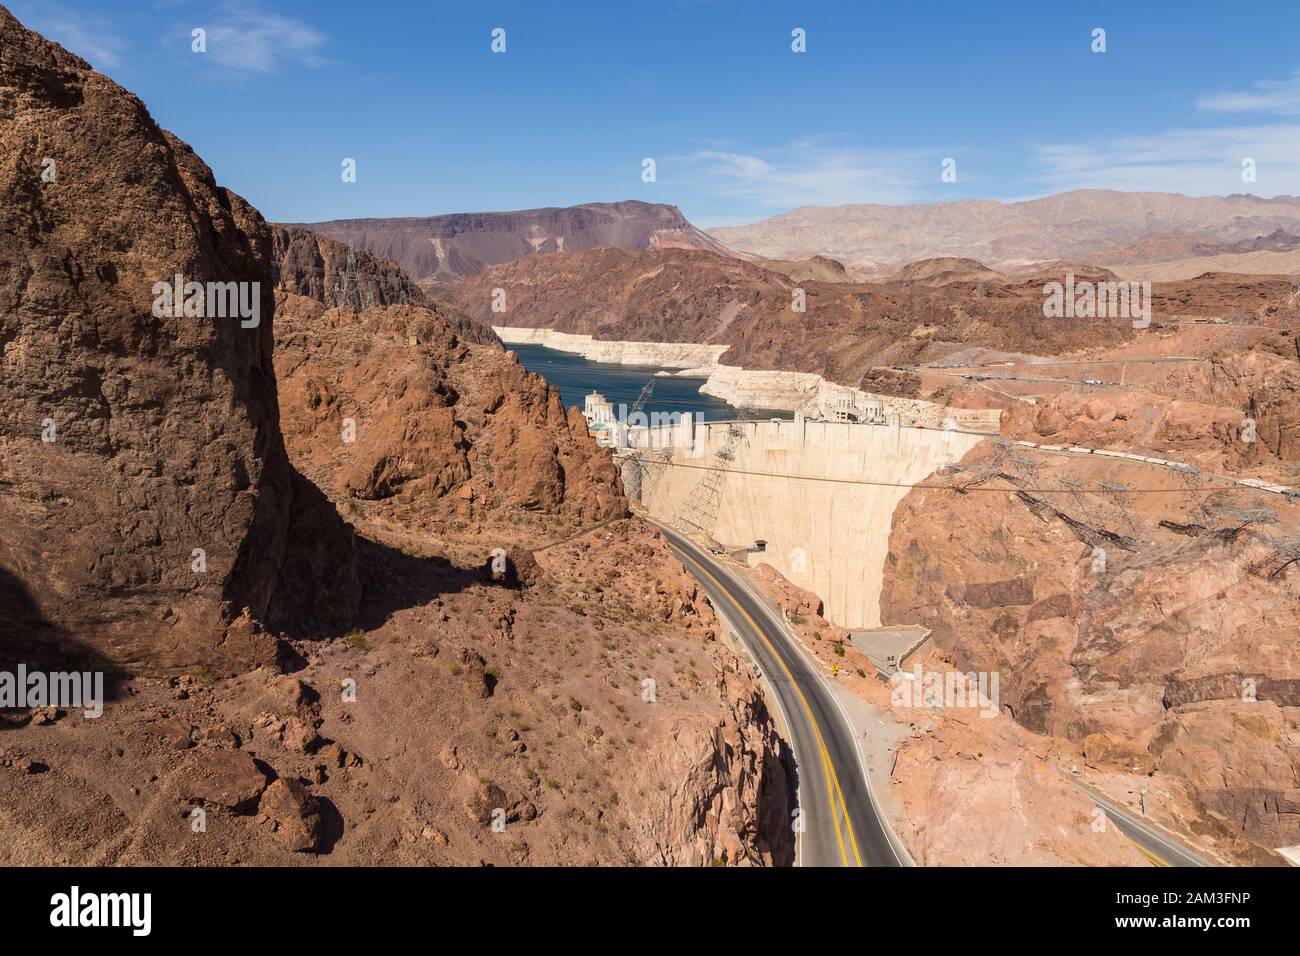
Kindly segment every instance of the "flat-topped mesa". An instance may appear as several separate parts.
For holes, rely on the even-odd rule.
[[[319,234],[393,260],[417,281],[440,282],[463,278],[492,265],[542,253],[577,252],[605,246],[628,250],[687,248],[707,250],[721,256],[731,255],[731,249],[691,224],[674,205],[629,201],[501,212],[460,213],[425,217],[351,219],[299,224]]]
[[[1191,197],[1176,193],[1081,189],[1015,203],[978,199],[905,205],[859,204],[799,208],[747,225],[709,229],[709,235],[741,252],[776,259],[796,259],[819,253],[843,261],[850,271],[893,271],[910,262],[938,257],[970,258],[1000,272],[1054,260],[1102,263],[1146,262],[1235,251],[1295,249],[1291,241],[1300,228],[1300,199],[1284,195],[1267,199],[1250,195]]]
[[[350,529],[316,490],[291,469],[282,443],[272,362],[274,304],[270,230],[254,208],[222,187],[190,148],[155,124],[140,100],[57,45],[27,30],[0,7],[0,146],[8,160],[0,170],[0,188],[9,199],[0,209],[0,459],[0,560],[10,621],[33,647],[7,646],[11,654],[50,651],[50,635],[61,635],[66,648],[128,669],[164,671],[199,664],[219,670],[272,658],[275,644],[241,615],[277,630],[310,633],[344,627],[355,610],[359,591]],[[180,278],[183,301],[159,294]]]

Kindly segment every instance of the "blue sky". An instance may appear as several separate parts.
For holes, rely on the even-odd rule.
[[[1286,0],[1088,3],[1047,1],[791,2],[681,0],[524,3],[322,0],[7,0],[18,19],[69,47],[143,99],[158,122],[192,144],[224,183],[276,221],[512,209],[634,198],[674,203],[703,227],[752,221],[799,206],[863,202],[905,203],[970,198],[1021,199],[1079,187],[1169,190],[1192,194],[1300,194],[1300,4]],[[191,30],[207,30],[207,53],[191,52]],[[807,53],[791,52],[791,30],[806,29]],[[341,182],[340,162],[357,159],[357,182]],[[506,30],[506,53],[491,53],[491,30]],[[656,182],[641,182],[642,159],[656,159]],[[1106,53],[1090,50],[1095,27],[1106,29]],[[956,159],[956,182],[941,182],[941,162]],[[1254,158],[1258,179],[1243,184],[1240,163]]]

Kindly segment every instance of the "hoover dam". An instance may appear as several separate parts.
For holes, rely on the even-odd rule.
[[[809,420],[799,415],[792,421],[695,422],[689,419],[675,425],[635,429],[628,442],[637,446],[625,452],[624,482],[639,495],[641,508],[659,520],[680,526],[684,516],[695,516],[699,524],[711,524],[711,537],[726,550],[750,549],[749,563],[768,562],[789,580],[822,598],[827,619],[848,629],[880,626],[880,595],[894,509],[912,486],[964,454],[997,427],[993,422],[961,423],[963,427],[940,429],[907,425],[895,414],[884,424]]]

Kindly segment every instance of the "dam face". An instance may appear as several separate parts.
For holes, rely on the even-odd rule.
[[[728,428],[738,428],[741,436],[730,444],[734,455],[720,480],[713,537],[726,548],[745,548],[766,540],[766,552],[750,556],[750,564],[769,563],[794,583],[815,593],[824,602],[826,618],[849,629],[880,626],[880,595],[894,509],[912,485],[959,458],[988,435],[902,426],[820,421],[795,421],[694,424],[694,447],[690,449],[686,427],[642,430],[637,441],[645,465],[640,490],[643,508],[666,524],[687,511],[692,494],[711,469],[722,466],[715,454],[728,445]],[[646,449],[647,440],[672,452]]]

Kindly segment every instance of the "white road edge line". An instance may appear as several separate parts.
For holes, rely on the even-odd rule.
[[[1131,812],[1117,803],[1102,796],[1091,788],[1067,777],[1066,779],[1108,815],[1112,813],[1124,822],[1145,834],[1157,843],[1174,851],[1179,856],[1190,861],[1196,867],[1216,867],[1213,861],[1205,860],[1191,847],[1185,848],[1164,835],[1154,830]]]
[[[1130,826],[1140,831],[1160,846],[1172,851],[1179,857],[1192,862],[1194,866],[1202,867],[1206,866],[1188,851],[1151,829],[1131,814],[1126,812],[1116,805],[1094,799],[1094,803],[1101,807],[1104,813],[1112,813]]]
[[[768,604],[750,585],[747,581],[719,562],[712,563],[748,592],[771,623],[788,636],[789,640],[827,692],[837,708],[853,742],[859,769],[869,800],[885,834],[892,853],[900,866],[916,866],[906,848],[898,837],[875,797],[854,726],[843,706],[838,694],[826,681],[818,663],[810,658],[796,635],[790,632],[787,626],[776,618]]]
[[[749,582],[736,575],[732,575],[754,598],[772,623],[776,624],[788,637],[790,642],[804,659],[837,708],[853,742],[864,787],[892,852],[901,867],[916,866],[915,862],[888,820],[875,796],[854,725],[847,712],[836,688],[828,683],[818,661],[810,656],[797,636],[791,632],[785,623],[777,619],[765,600],[750,586]]]
[[[745,651],[753,666],[759,673],[761,682],[766,686],[771,697],[774,702],[791,739],[790,746],[791,758],[798,770],[798,760],[794,750],[792,725],[779,696],[770,681],[766,671],[758,661],[754,653],[742,638],[730,616],[720,608],[714,607],[715,611],[719,614],[735,636],[737,642]],[[795,829],[796,849],[795,867],[802,867],[802,850],[803,846],[802,831]],[[804,798],[803,775],[799,774],[800,781],[797,791],[797,801],[802,821],[802,813],[805,805]],[[700,582],[702,589],[704,584]]]

